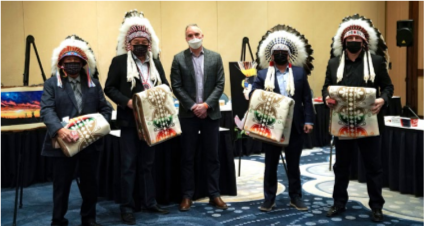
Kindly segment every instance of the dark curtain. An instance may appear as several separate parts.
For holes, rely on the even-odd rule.
[[[22,150],[22,178],[23,186],[26,187],[32,184],[52,181],[52,162],[51,158],[40,156],[42,144],[46,132],[45,128],[36,130],[12,133],[2,133],[2,187],[16,187],[17,166],[19,151]],[[180,183],[180,138],[175,138],[157,146],[155,160],[154,176],[156,180],[157,201],[160,203],[179,202],[181,198]],[[110,135],[103,137],[104,149],[100,156],[99,161],[98,177],[99,181],[99,196],[104,197],[110,200],[120,201],[120,158],[119,151],[120,143],[120,138]],[[236,187],[235,168],[234,164],[230,131],[222,131],[220,134],[219,155],[220,161],[220,189],[222,195],[236,195]],[[195,199],[208,196],[206,184],[206,168],[202,166],[206,164],[205,156],[201,148],[199,148],[196,155],[195,174],[196,186]]]
[[[15,187],[17,178],[17,166],[20,153],[22,154],[21,164],[22,162],[21,175],[22,183],[25,187],[35,183],[39,183],[53,180],[52,179],[52,162],[47,158],[43,157],[40,155],[45,134],[46,134],[46,129],[35,129],[37,130],[32,130],[20,132],[1,132],[1,162],[2,188],[9,187]]]
[[[423,197],[424,179],[424,164],[423,160],[424,142],[424,130],[417,130],[385,126],[383,131],[381,131],[381,158],[383,169],[383,186],[389,188],[394,191],[399,191],[403,194],[412,194],[419,197]],[[355,152],[352,157],[353,161],[352,160],[350,179],[356,179],[360,182],[366,183],[366,172],[361,157],[360,152]],[[388,108],[384,109],[384,115],[400,115],[402,111],[400,98],[392,98]]]
[[[385,129],[381,135],[381,158],[383,169],[383,186],[389,188],[394,191],[399,191],[403,194],[412,194],[419,197],[423,197],[424,181],[424,164],[423,160],[424,142],[424,131],[385,126]],[[352,157],[353,159],[351,169],[350,179],[356,179],[360,182],[366,183],[366,172],[359,152],[355,152]]]
[[[314,147],[321,147],[330,145],[331,136],[329,133],[330,109],[324,104],[314,104],[314,107],[316,111],[315,120],[313,130],[310,134],[304,134],[304,148],[306,148],[310,149]]]

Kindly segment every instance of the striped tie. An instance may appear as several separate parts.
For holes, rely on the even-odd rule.
[[[75,81],[71,81],[73,92],[74,90],[74,93],[78,108],[78,112],[81,113],[82,109],[82,97],[81,88],[78,84],[80,83],[80,81],[74,80]]]

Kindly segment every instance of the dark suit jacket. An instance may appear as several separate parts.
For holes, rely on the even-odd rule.
[[[312,101],[311,91],[305,71],[300,67],[292,66],[292,68],[294,79],[295,91],[294,96],[291,96],[295,102],[293,117],[293,122],[292,127],[296,127],[299,134],[303,133],[303,127],[306,122],[310,123],[314,123],[314,119],[315,119]],[[264,83],[267,73],[268,68],[258,71],[257,76],[254,81],[250,95],[251,96],[254,90],[259,89],[264,89]],[[280,94],[280,90],[277,78],[275,80],[275,87],[274,92]]]
[[[174,93],[179,101],[179,117],[186,118],[196,117],[191,110],[191,108],[196,102],[196,81],[193,63],[191,53],[189,49],[187,49],[175,55],[173,60],[170,77]],[[203,48],[204,52],[204,89],[203,98],[204,102],[208,104],[209,107],[207,111],[209,117],[214,120],[221,118],[221,114],[219,104],[219,100],[223,92],[225,81],[222,60],[220,54]]]
[[[365,87],[376,88],[377,92],[375,93],[377,98],[382,97],[385,101],[385,103],[378,115],[378,122],[380,127],[380,131],[382,131],[384,124],[383,113],[389,102],[392,97],[394,91],[394,87],[389,76],[386,68],[386,64],[383,57],[376,55],[371,54],[372,58],[372,62],[375,72],[376,76],[374,82],[368,81],[367,83],[363,81]],[[337,78],[336,76],[340,61],[339,57],[335,57],[329,60],[326,73],[325,82],[322,89],[322,97],[325,102],[325,98],[329,95],[328,90],[328,86],[334,85],[338,85],[342,82],[337,83]]]
[[[133,110],[127,107],[128,101],[132,98],[134,94],[144,91],[144,88],[139,79],[136,79],[136,85],[131,91],[131,82],[127,82],[127,53],[119,56],[114,57],[110,66],[107,79],[105,85],[104,91],[107,96],[118,105],[117,110],[117,121],[118,125],[128,127],[136,127]],[[157,59],[153,59],[156,68],[160,76],[163,85],[164,84],[169,85],[164,72],[161,62]]]
[[[62,78],[62,88],[57,86],[57,80],[56,76],[49,78],[44,84],[44,88],[41,100],[41,108],[40,115],[47,128],[47,132],[42,149],[42,156],[50,156],[65,157],[61,150],[53,148],[51,139],[57,135],[57,131],[61,128],[63,128],[61,122],[63,118],[68,116],[70,119],[82,115],[94,113],[101,113],[105,119],[109,121],[111,117],[112,109],[108,104],[102,91],[102,88],[98,80],[94,79],[95,87],[90,88],[88,87],[86,73],[80,75],[81,77],[81,89],[83,97],[83,108],[81,114],[78,114],[78,110],[75,96],[68,78]],[[99,152],[101,147],[101,140],[99,140],[88,147],[95,147]]]

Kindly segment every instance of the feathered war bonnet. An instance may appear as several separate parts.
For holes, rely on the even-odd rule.
[[[389,56],[387,47],[384,39],[378,29],[374,27],[371,20],[359,15],[360,14],[356,14],[352,16],[345,17],[339,27],[335,36],[333,37],[331,47],[331,58],[336,57],[340,57],[340,63],[337,72],[337,82],[340,82],[342,80],[344,71],[345,63],[345,59],[344,42],[347,37],[354,36],[360,37],[364,42],[366,44],[364,49],[365,53],[363,58],[364,66],[364,80],[367,84],[368,79],[373,83],[376,76],[372,61],[371,54],[379,55],[384,57],[387,65],[387,69],[388,71]]]
[[[149,40],[149,45],[148,51],[149,57],[149,77],[154,85],[154,86],[162,84],[161,79],[153,61],[153,59],[158,59],[160,50],[159,47],[159,40],[155,32],[148,19],[144,18],[143,12],[139,12],[135,9],[126,13],[123,21],[121,26],[119,30],[118,42],[117,47],[117,55],[127,54],[127,81],[131,83],[131,89],[135,88],[136,79],[140,79],[138,70],[137,66],[132,57],[130,41],[135,38],[139,37],[143,37]]]
[[[93,83],[92,78],[97,73],[96,62],[93,51],[89,46],[88,43],[81,38],[74,34],[65,38],[65,40],[61,42],[59,46],[53,50],[51,70],[52,70],[52,74],[56,75],[57,79],[57,85],[62,88],[62,83],[60,74],[60,70],[62,70],[65,76],[63,77],[67,77],[67,75],[63,68],[60,64],[63,59],[68,56],[75,56],[80,58],[83,62],[83,68],[86,70],[88,86],[91,87],[95,87],[94,81]]]
[[[265,89],[272,91],[275,87],[275,72],[274,63],[271,58],[274,50],[284,50],[288,51],[289,57],[289,79],[286,88],[287,93],[293,96],[295,92],[294,79],[292,69],[292,65],[296,66],[303,67],[308,76],[313,68],[312,62],[314,58],[311,56],[313,52],[307,39],[295,29],[286,25],[275,25],[272,29],[268,30],[259,43],[257,51],[257,61],[260,69],[268,68],[265,84]]]

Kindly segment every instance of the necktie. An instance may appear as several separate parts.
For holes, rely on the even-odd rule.
[[[78,84],[81,82],[75,80],[73,81],[71,81],[73,92],[74,90],[74,93],[78,108],[78,112],[81,113],[82,109],[82,97],[81,88]]]

